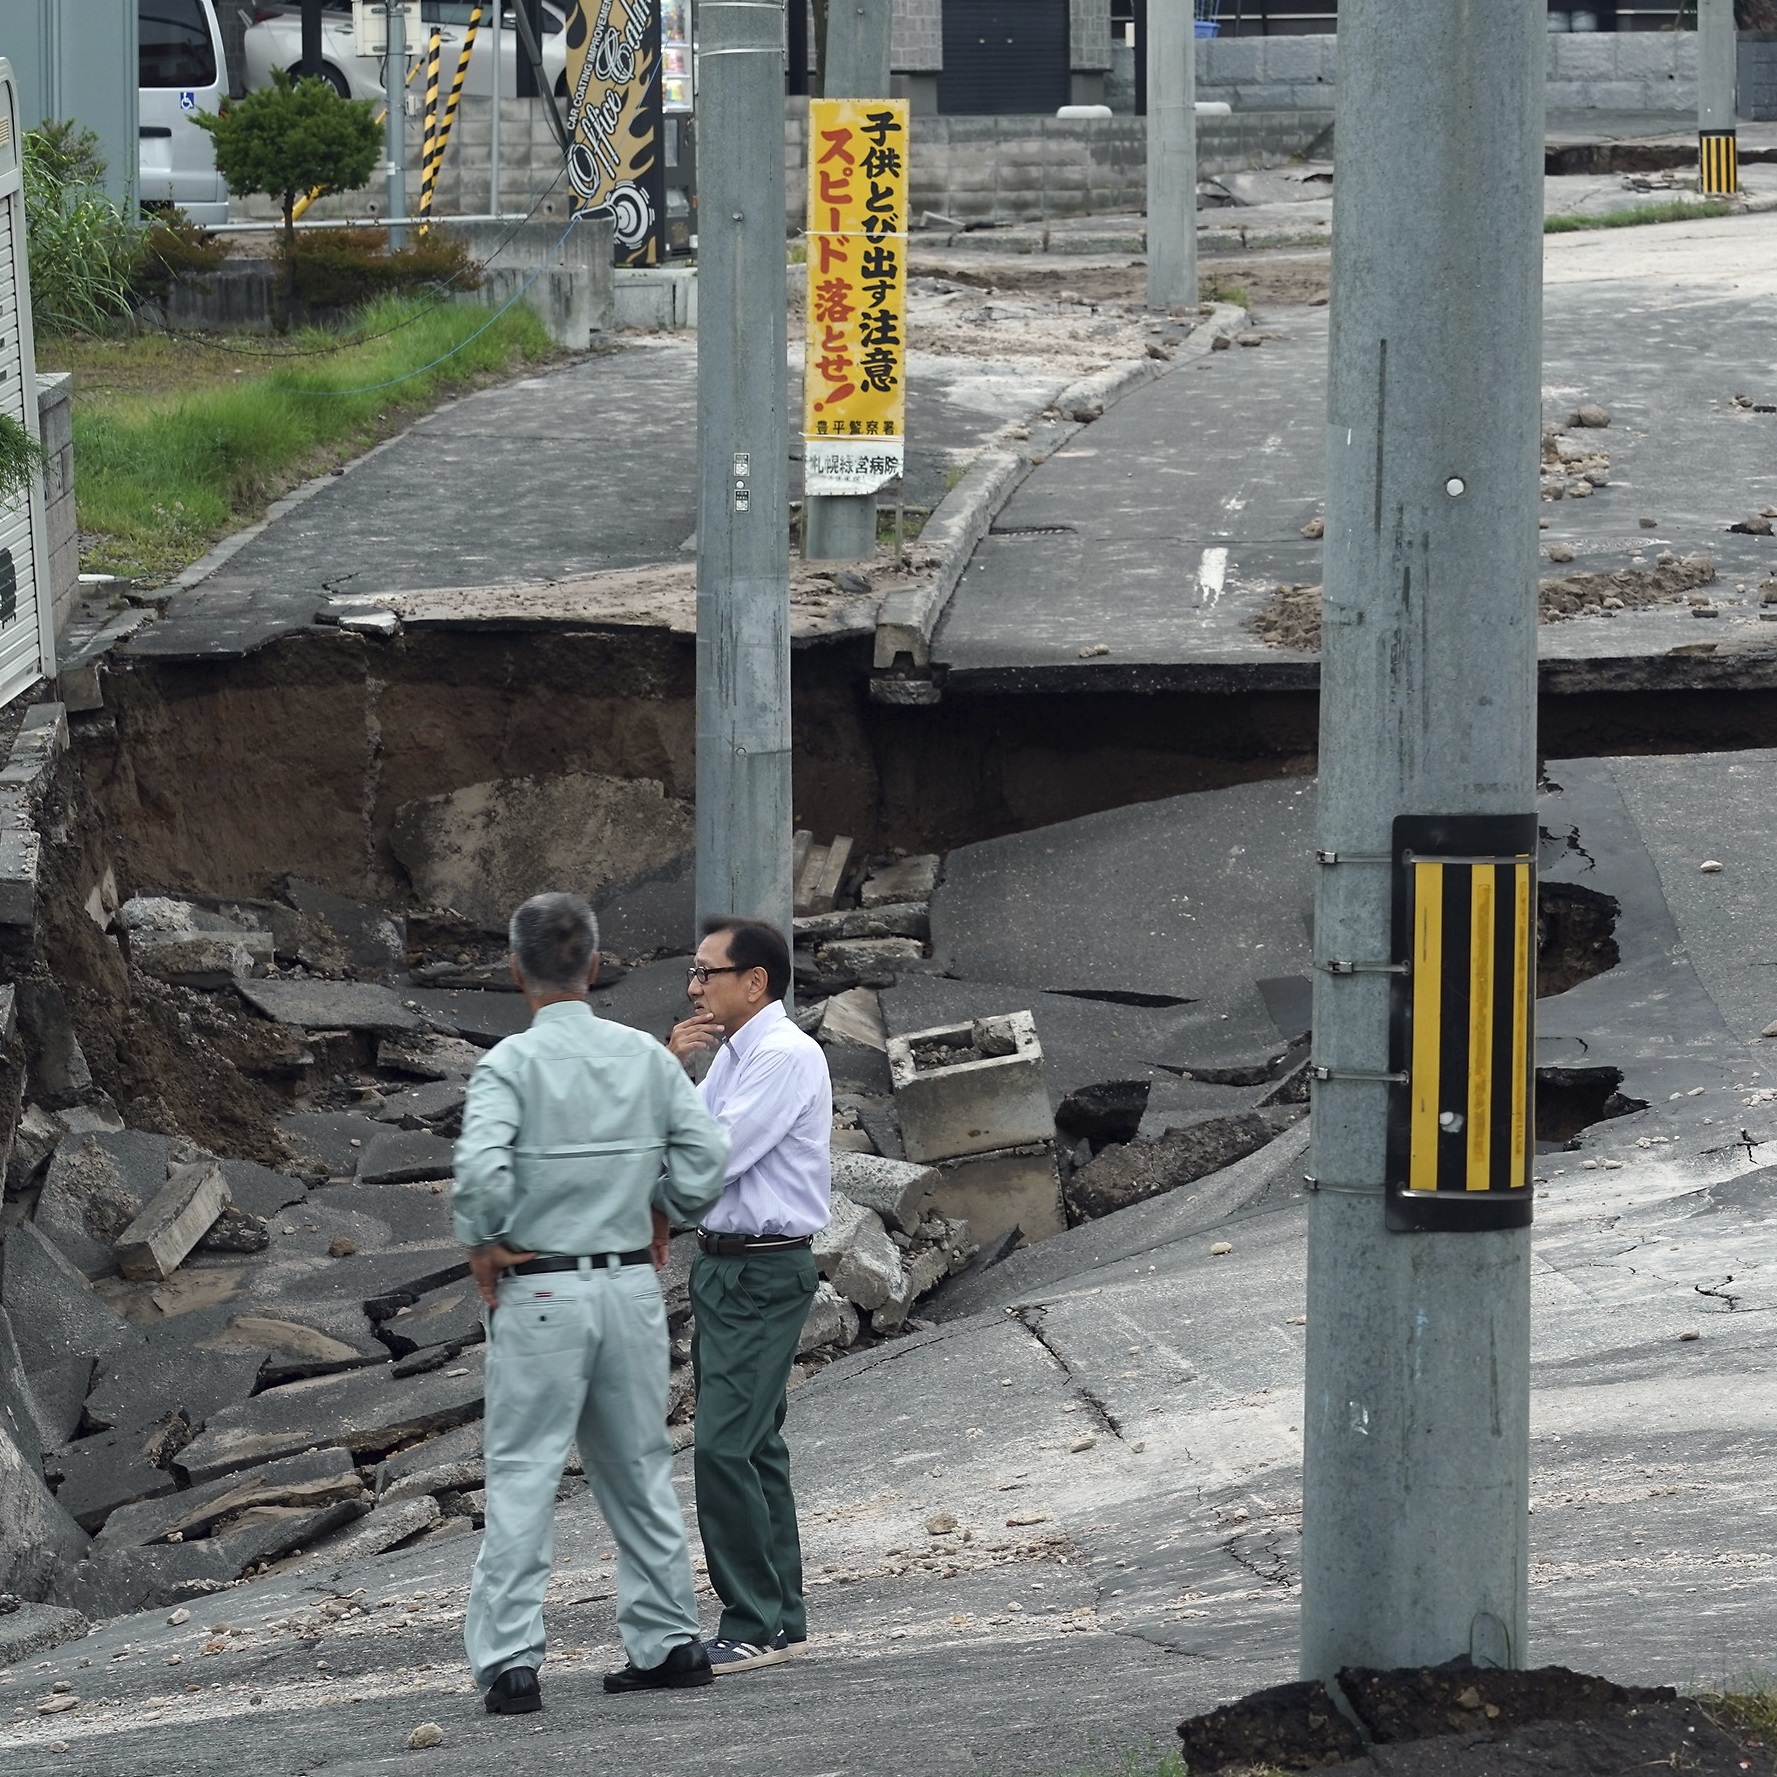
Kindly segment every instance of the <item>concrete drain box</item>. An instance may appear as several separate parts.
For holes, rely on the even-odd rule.
[[[1034,1242],[1066,1228],[1054,1149],[1054,1122],[1045,1078],[1042,1051],[1031,1013],[1025,1011],[930,1029],[888,1039],[888,1055],[906,1156],[912,1161],[938,1165],[941,1183],[934,1195],[935,1206],[946,1216],[966,1217],[983,1248],[1018,1227]]]

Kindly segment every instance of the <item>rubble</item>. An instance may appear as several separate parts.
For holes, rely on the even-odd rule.
[[[1272,1141],[1278,1127],[1262,1113],[1250,1112],[1238,1116],[1206,1120],[1187,1128],[1169,1130],[1156,1141],[1134,1144],[1112,1144],[1071,1176],[1064,1191],[1068,1211],[1075,1220],[1093,1219],[1193,1182],[1223,1168]]]
[[[875,1156],[836,1152],[832,1156],[832,1189],[836,1196],[877,1214],[887,1227],[909,1235],[916,1233],[939,1179],[932,1167]]]
[[[220,1166],[213,1161],[173,1167],[164,1186],[118,1238],[115,1248],[119,1266],[125,1277],[135,1281],[167,1278],[211,1229],[227,1202],[227,1189]]]
[[[242,998],[271,1021],[308,1030],[360,1030],[417,1035],[424,1027],[424,1021],[387,987],[375,984],[324,980],[244,980],[237,985]]]
[[[1043,1072],[1042,1051],[1029,1011],[890,1038],[888,1052],[906,1152],[912,1160],[941,1160],[1051,1139],[1054,1127]]]

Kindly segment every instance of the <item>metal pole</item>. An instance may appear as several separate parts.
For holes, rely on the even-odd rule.
[[[386,30],[384,77],[386,107],[385,144],[387,163],[387,205],[389,220],[389,246],[397,251],[406,244],[406,227],[395,219],[407,216],[406,175],[406,123],[405,90],[406,68],[405,15],[401,0],[388,0],[385,6]]]
[[[1700,191],[1706,195],[1731,195],[1737,191],[1737,32],[1733,0],[1698,0],[1697,16],[1698,88],[1698,121],[1700,144]]]
[[[300,53],[298,69],[300,76],[307,78],[320,78],[322,69],[323,57],[323,25],[321,0],[300,0]]]
[[[1196,162],[1194,14],[1193,0],[1148,0],[1149,49],[1147,65],[1147,209],[1148,307],[1178,313],[1194,312],[1199,301],[1196,256]]]
[[[702,145],[699,227],[696,840],[696,904],[699,917],[734,913],[768,919],[790,934],[792,830],[788,535],[783,44],[785,0],[704,0],[699,9],[699,134]]]
[[[501,112],[503,100],[503,70],[504,0],[500,0],[496,6],[491,48],[492,108],[490,124],[490,191],[489,210],[497,220],[501,212]]]
[[[892,0],[830,0],[827,33],[827,65],[822,69],[824,98],[885,98],[890,96]],[[805,498],[802,555],[809,561],[872,560],[876,551],[877,495],[850,496],[814,496]]]
[[[1541,312],[1544,0],[1480,0],[1461,6],[1349,0],[1340,13],[1340,188],[1335,203],[1319,810],[1320,847],[1342,859],[1317,871],[1314,1062],[1341,1075],[1314,1087],[1314,1194],[1309,1225],[1301,1673],[1330,1679],[1340,1666],[1413,1667],[1464,1655],[1506,1666],[1525,1664],[1530,1230],[1391,1233],[1383,1225],[1388,1088],[1371,1077],[1390,1068],[1390,975],[1327,972],[1328,961],[1390,959],[1392,821],[1399,815],[1520,815],[1534,810]]]

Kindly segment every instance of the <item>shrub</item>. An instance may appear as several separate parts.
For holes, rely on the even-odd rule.
[[[47,461],[46,453],[19,422],[0,412],[0,502],[8,501],[27,490],[33,478],[45,468]]]
[[[163,295],[171,284],[184,278],[199,277],[217,270],[231,253],[228,239],[211,234],[176,210],[158,211],[144,235],[133,284],[139,294]]]
[[[291,292],[300,302],[315,308],[348,308],[388,295],[436,284],[467,290],[480,285],[479,269],[461,239],[436,230],[410,238],[409,244],[397,252],[387,252],[387,233],[382,229],[307,230],[286,238],[279,246]]]
[[[99,188],[105,170],[95,133],[69,121],[49,121],[25,134],[23,171],[31,293],[36,325],[46,333],[101,332],[130,313],[131,286],[142,252],[143,229],[108,200]]]
[[[315,78],[294,80],[283,70],[275,72],[273,86],[252,90],[240,101],[225,101],[217,114],[198,113],[193,121],[212,135],[217,165],[234,195],[264,194],[281,200],[287,245],[294,235],[294,206],[298,194],[311,190],[324,192],[356,189],[368,183],[381,151],[381,134],[369,102],[344,99],[326,81]]]

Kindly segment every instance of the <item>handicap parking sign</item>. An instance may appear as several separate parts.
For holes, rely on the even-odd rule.
[[[179,94],[179,107],[184,112],[194,112],[197,108],[197,100],[195,91],[189,90],[182,90]]]

